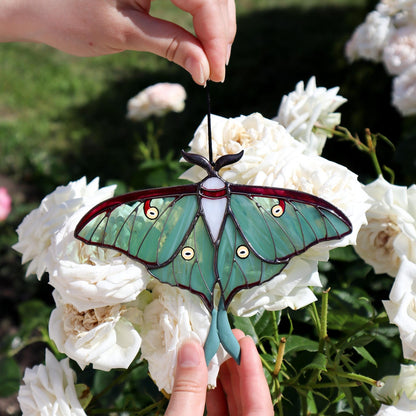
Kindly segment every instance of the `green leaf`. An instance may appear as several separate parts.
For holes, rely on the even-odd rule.
[[[312,391],[308,391],[307,395],[306,396],[307,406],[308,412],[312,413],[316,413],[318,412],[318,408],[317,408],[315,399],[314,394]]]
[[[274,355],[266,353],[262,353],[261,356],[263,363],[263,365],[268,367],[268,369],[272,371],[275,365],[276,361],[276,355]],[[283,366],[283,363],[282,364]]]
[[[233,316],[234,327],[242,330],[246,335],[250,335],[257,344],[259,339],[263,337],[269,337],[273,336],[273,326],[272,322],[273,318],[272,316],[272,312],[267,311],[257,312],[254,316],[247,318]]]
[[[334,330],[342,331],[343,332],[352,333],[356,330],[362,327],[368,323],[368,318],[351,313],[349,315],[347,312],[337,311],[331,311],[328,315],[328,328]]]
[[[324,354],[320,353],[316,353],[312,361],[302,369],[302,373],[308,370],[313,370],[326,371],[327,358]]]
[[[367,349],[362,346],[353,346],[354,350],[363,358],[367,361],[374,365],[376,367],[377,367],[377,363],[376,361],[368,351]]]
[[[349,347],[363,347],[366,345],[367,345],[376,339],[376,336],[374,335],[360,335],[362,336],[355,337],[350,340],[346,345],[347,349]]]
[[[18,309],[19,315],[22,323],[20,331],[21,331],[21,337],[28,336],[34,331],[40,328],[44,328],[47,329],[48,327],[49,318],[52,308],[48,306],[43,302],[39,300],[31,300],[19,304]]]
[[[311,340],[305,337],[300,336],[296,335],[291,335],[287,337],[285,349],[285,355],[291,353],[298,351],[302,351],[317,352],[319,348],[319,342]]]
[[[76,384],[75,386],[75,390],[80,403],[83,409],[86,409],[91,400],[92,400],[93,396],[91,392],[89,387],[85,384]]]
[[[0,360],[0,397],[6,397],[16,393],[19,389],[21,377],[19,367],[15,360],[9,358],[5,358]]]
[[[235,316],[233,316],[233,321],[234,327],[239,329],[241,330],[247,335],[251,336],[256,344],[258,343],[258,337],[254,326],[250,319],[250,318],[241,317]]]
[[[330,260],[347,262],[351,262],[357,259],[358,257],[354,250],[352,246],[348,246],[346,247],[342,247],[336,248],[330,251]]]
[[[255,329],[258,336],[260,338],[268,336],[273,336],[273,315],[272,317],[273,312],[265,311],[261,311],[263,312],[258,313],[252,317],[250,317]]]

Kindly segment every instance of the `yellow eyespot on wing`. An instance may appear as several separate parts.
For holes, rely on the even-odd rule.
[[[248,257],[250,253],[248,248],[244,245],[240,245],[237,249],[236,252],[237,256],[242,259],[244,259]]]
[[[184,247],[181,252],[181,255],[183,259],[188,261],[192,259],[193,258],[195,253],[193,248],[189,247]]]
[[[280,205],[281,204],[276,204],[271,208],[271,212],[273,216],[277,218],[282,216],[284,212],[284,206]]]
[[[150,208],[146,210],[145,214],[148,219],[153,220],[157,219],[159,215],[159,210],[155,207],[150,207]]]

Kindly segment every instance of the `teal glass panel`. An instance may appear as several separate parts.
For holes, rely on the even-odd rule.
[[[287,263],[277,264],[272,264],[264,262],[251,251],[244,258],[240,258],[237,254],[238,247],[246,244],[244,240],[236,228],[230,217],[227,219],[218,251],[218,273],[226,304],[227,306],[232,299],[231,297],[236,288],[241,289],[250,287],[265,282],[281,272]]]
[[[236,229],[231,219],[227,217],[226,221],[222,235],[218,251],[217,266],[218,276],[221,281],[226,281],[231,273],[233,264],[236,247]]]
[[[149,270],[150,273],[161,282],[170,284],[172,286],[178,286],[175,280],[173,270],[172,263],[169,263],[169,264],[163,267]]]
[[[284,252],[287,247],[288,250],[285,254],[285,256],[297,251],[303,250],[304,246],[304,242],[301,225],[299,221],[298,215],[294,208],[290,203],[286,202],[285,206],[285,210],[282,216],[278,217],[274,217],[270,214],[268,218],[275,224],[272,227],[272,233],[277,246],[280,252]],[[282,239],[282,232],[284,236]],[[290,243],[288,245],[288,239]]]
[[[280,222],[280,218],[275,218],[271,215],[267,215],[266,218],[268,224],[271,230],[273,238],[276,253],[275,258],[267,260],[272,260],[286,257],[290,254],[297,251],[300,245],[300,240],[296,246],[291,237],[292,237],[288,231]],[[299,238],[296,239],[299,240]]]
[[[264,209],[263,214],[272,236],[275,253],[274,257],[268,257],[264,256],[264,258],[270,261],[274,261],[277,259],[286,257],[304,249],[308,245],[316,241],[316,235],[314,231],[315,224],[323,225],[322,219],[317,209],[313,206],[305,204],[285,201],[285,210],[281,217],[276,217],[272,215],[272,209],[275,205],[279,204],[279,200],[274,198],[256,197],[255,200]]]
[[[159,264],[169,260],[182,242],[185,235],[194,220],[198,207],[197,198],[194,194],[193,195],[185,196],[175,202],[166,212],[166,217],[165,222],[159,243],[157,260]]]
[[[128,251],[131,255],[136,256],[140,246],[142,244],[144,237],[152,225],[151,221],[141,214],[143,211],[143,203],[141,203],[132,211],[127,220],[122,230],[117,238],[116,242],[116,246],[124,247],[128,246]]]
[[[315,207],[308,205],[304,204],[300,204],[294,203],[295,208],[296,206],[297,212],[298,220],[302,230],[302,236],[304,240],[304,245],[305,247],[315,242],[320,238],[325,237],[326,231],[322,218],[318,211]]]
[[[93,243],[97,243],[101,244],[103,242],[105,235],[105,230],[108,219],[105,215],[105,212],[104,214],[100,214],[99,217],[101,217],[101,220],[95,230],[92,234],[90,240]]]
[[[249,241],[254,250],[261,256],[268,259],[274,259],[276,255],[274,244],[270,229],[264,217],[264,211],[257,205],[270,198],[256,198],[256,202],[245,196],[241,195],[231,195],[231,209],[247,241]]]
[[[207,291],[212,292],[216,282],[216,278],[213,267],[214,263],[214,248],[210,239],[209,234],[201,217],[200,217],[197,222],[195,227],[183,246],[188,247],[194,250],[194,254],[193,258],[189,260],[185,260],[180,252],[173,263],[178,282],[193,289],[194,290],[206,294]]]
[[[138,210],[142,209],[140,204],[139,206],[135,207],[125,219],[124,218],[124,223],[118,233],[115,237],[114,246],[117,247],[134,255],[136,254],[138,249],[137,245],[139,241],[137,234],[139,227],[134,232],[134,226],[136,221],[140,221],[137,215]],[[133,246],[130,244],[133,243]]]
[[[88,241],[92,241],[93,233],[97,233],[98,235],[98,240],[100,237],[100,224],[104,218],[106,213],[102,213],[93,219],[85,225],[83,229],[79,232],[79,236],[84,239]]]
[[[158,209],[159,215],[156,219],[151,219],[147,218],[144,211],[144,207],[139,209],[136,216],[132,230],[132,234],[130,240],[129,252],[138,258],[148,262],[157,262],[158,249],[161,236],[170,207],[170,205],[174,200],[173,196],[168,198],[156,198],[151,200],[151,206]]]
[[[348,232],[350,229],[341,219],[334,215],[330,212],[326,210],[322,209],[322,212],[325,217],[325,223],[327,227],[328,237],[338,237],[343,234]]]
[[[123,204],[113,210],[111,214],[108,219],[105,231],[104,243],[110,245],[114,245],[126,251],[128,250],[128,245],[130,233],[130,230],[125,226],[127,221],[133,217],[133,219],[136,215],[137,208],[139,204],[137,201],[133,206]],[[117,240],[125,245],[119,246],[117,245],[116,240]],[[122,235],[121,239],[119,238],[120,234]]]
[[[245,258],[239,258],[237,255],[237,248],[243,246],[247,245],[238,232],[230,217],[228,217],[224,228],[223,235],[219,246],[218,255],[218,271],[221,284],[224,294],[228,295],[234,288],[259,281],[260,276],[261,262],[259,258],[258,259],[251,250]]]
[[[259,285],[267,281],[281,273],[281,271],[285,268],[288,263],[288,262],[281,263],[275,264],[267,263],[263,262],[262,265],[261,281],[260,279]]]
[[[212,302],[213,292],[216,281],[216,277],[213,266],[214,264],[214,249],[202,218],[200,217],[191,233],[172,262],[163,267],[150,270],[151,274],[162,282],[168,283],[174,286],[184,286],[202,295],[212,308]],[[182,257],[182,247],[190,247],[194,252],[193,258],[187,260]]]
[[[317,209],[316,207],[299,203],[294,204],[300,210],[301,214],[306,220],[311,227],[312,227],[315,234],[315,239],[311,235],[310,240],[306,239],[310,243],[316,240],[320,240],[327,237],[327,227],[325,224],[324,218],[325,212],[322,212],[322,209]],[[331,217],[335,217],[327,211],[326,211]]]

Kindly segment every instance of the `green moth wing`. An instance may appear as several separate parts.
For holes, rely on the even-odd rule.
[[[187,160],[200,165],[208,171],[208,176],[197,184],[140,191],[112,198],[96,206],[83,217],[75,229],[75,237],[86,243],[117,250],[142,263],[153,276],[163,283],[186,289],[199,296],[212,314],[211,327],[205,343],[206,361],[209,362],[220,344],[239,362],[240,347],[232,334],[226,311],[235,294],[241,290],[260,285],[282,272],[292,257],[301,254],[310,247],[323,241],[339,239],[352,232],[351,223],[341,211],[328,202],[313,195],[286,189],[230,184],[220,178],[216,170],[230,163],[234,163],[243,155],[225,155],[213,165],[201,156],[183,153]],[[219,290],[218,300],[214,299],[217,286]]]

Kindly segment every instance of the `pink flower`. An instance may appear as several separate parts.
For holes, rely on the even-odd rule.
[[[9,214],[11,210],[11,204],[12,200],[5,187],[0,187],[0,221],[5,220]]]

